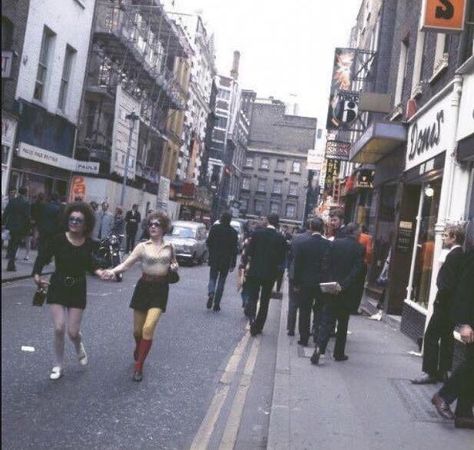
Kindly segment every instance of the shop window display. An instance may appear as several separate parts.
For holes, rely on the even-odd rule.
[[[412,294],[412,300],[424,307],[427,308],[428,304],[433,264],[433,259],[435,243],[435,225],[437,220],[441,188],[441,180],[424,185],[421,192],[423,196],[423,201],[420,226],[416,249],[416,255]]]

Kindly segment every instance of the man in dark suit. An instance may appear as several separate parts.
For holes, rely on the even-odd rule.
[[[59,200],[59,196],[55,193],[51,193],[49,202],[42,207],[38,215],[37,224],[39,235],[38,254],[44,254],[47,248],[49,243],[56,235],[62,231],[61,214],[61,204]]]
[[[319,331],[322,296],[319,283],[327,281],[327,269],[330,241],[326,240],[322,235],[324,228],[324,223],[322,219],[318,217],[314,217],[310,222],[310,234],[296,242],[294,248],[294,278],[293,283],[299,299],[299,321],[300,345],[307,346],[310,333],[311,310],[315,312],[315,337]]]
[[[207,308],[216,311],[220,311],[220,304],[223,293],[225,282],[229,271],[232,272],[236,264],[236,258],[238,250],[238,237],[237,233],[230,224],[232,216],[226,212],[221,215],[219,223],[212,226],[206,242],[209,250],[209,258],[210,274],[208,288],[208,293]]]
[[[418,378],[412,380],[412,384],[434,384],[447,378],[447,373],[452,367],[454,341],[453,334],[454,325],[451,319],[451,310],[452,302],[458,283],[464,255],[461,245],[463,244],[465,235],[463,227],[459,226],[448,226],[443,233],[443,247],[449,250],[444,263],[439,270],[437,278],[437,292],[433,307],[433,313],[428,324],[424,337],[424,345],[422,369],[424,374]]]
[[[341,238],[345,237],[346,231],[346,227],[344,223],[344,219],[345,217],[343,209],[339,208],[330,211],[329,216],[329,222],[330,226],[331,234],[334,238]]]
[[[293,236],[290,246],[290,249],[288,253],[288,297],[289,301],[288,305],[287,328],[288,336],[294,336],[298,309],[298,293],[295,292],[294,285],[294,277],[295,273],[294,264],[294,256],[297,244],[301,241],[306,241],[311,235],[311,231],[308,229]]]
[[[325,353],[329,338],[335,322],[337,320],[337,327],[336,340],[333,354],[335,361],[344,361],[349,358],[345,355],[345,347],[347,335],[347,330],[352,302],[352,290],[357,282],[357,277],[360,272],[363,263],[364,249],[357,241],[359,233],[359,226],[354,223],[349,223],[345,228],[346,237],[335,239],[331,246],[329,257],[328,279],[337,283],[335,294],[328,294],[324,296],[324,303],[321,328],[317,341],[315,350],[311,358],[311,363],[318,364],[320,355]]]
[[[141,216],[138,210],[138,205],[133,203],[132,209],[127,212],[125,217],[126,227],[126,253],[130,252],[134,249],[136,236],[138,230],[138,226],[141,221]]]
[[[453,298],[452,307],[452,320],[459,328],[460,337],[465,346],[465,352],[464,359],[439,391],[432,397],[432,402],[441,416],[448,419],[455,419],[455,428],[463,428],[474,429],[474,417],[473,413],[474,399],[474,281],[474,223],[472,220],[467,228],[464,246],[465,254],[457,288]],[[457,398],[456,410],[454,416],[449,406]]]
[[[6,229],[8,229],[10,233],[10,238],[7,250],[7,258],[8,260],[7,271],[16,271],[15,260],[19,244],[29,232],[31,224],[31,211],[30,204],[26,198],[27,190],[24,186],[19,189],[19,195],[11,200],[10,200],[5,209],[3,217]]]
[[[284,263],[286,251],[286,243],[285,239],[276,229],[279,223],[279,218],[277,214],[271,214],[267,217],[268,225],[264,228],[258,229],[253,234],[251,238],[248,250],[248,254],[250,262],[247,279],[249,294],[249,298],[246,309],[246,314],[250,319],[250,332],[253,337],[262,332],[265,323],[268,311],[269,302],[273,285],[278,275],[278,270]],[[259,302],[258,315],[257,312],[257,303]]]

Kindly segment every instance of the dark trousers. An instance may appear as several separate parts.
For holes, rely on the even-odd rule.
[[[363,296],[366,276],[368,268],[366,264],[364,263],[362,268],[360,272],[357,277],[356,281],[352,290],[353,294],[352,305],[351,313],[357,313]]]
[[[278,274],[278,276],[276,280],[276,292],[280,292],[281,291],[281,287],[283,282],[284,270],[280,270]]]
[[[287,325],[287,331],[294,333],[295,329],[298,309],[298,293],[294,291],[294,287],[293,280],[289,277],[288,288],[288,294],[289,302],[288,306]]]
[[[424,349],[422,370],[426,373],[432,376],[437,376],[439,373],[451,370],[453,357],[453,348],[454,344],[453,331],[454,327],[450,319],[450,315],[449,310],[435,303],[433,312],[424,336]]]
[[[299,310],[299,332],[301,341],[307,343],[309,339],[310,333],[311,313],[313,310],[314,317],[313,328],[315,333],[319,334],[321,311],[321,295],[317,287],[302,286],[298,296],[299,304],[298,302]]]
[[[228,269],[222,270],[214,266],[210,266],[210,273],[208,287],[208,295],[213,296],[215,305],[219,305],[223,294],[226,278],[228,273]]]
[[[337,320],[337,329],[335,346],[333,352],[335,357],[339,357],[344,355],[347,336],[347,331],[349,319],[349,311],[343,304],[342,299],[337,297],[325,299],[325,303],[323,307],[320,331],[316,344],[319,348],[321,353],[325,353],[332,329],[334,329],[336,320]]]
[[[474,393],[474,344],[466,344],[465,355],[464,361],[456,368],[449,379],[444,384],[438,394],[449,404],[457,398],[457,402],[455,414],[459,417],[473,417]]]
[[[248,284],[249,299],[246,308],[246,314],[249,318],[251,322],[255,321],[257,329],[261,331],[263,329],[266,319],[268,311],[270,296],[271,298],[272,289],[275,279],[265,279],[249,276],[247,280]],[[259,305],[257,314],[257,304]]]
[[[16,254],[19,246],[22,240],[25,236],[23,234],[19,234],[14,232],[10,232],[10,240],[8,241],[7,254],[6,256],[9,261],[10,265],[15,263]]]
[[[135,242],[136,238],[137,230],[131,230],[129,233],[127,230],[126,243],[126,253],[132,252],[135,246]]]

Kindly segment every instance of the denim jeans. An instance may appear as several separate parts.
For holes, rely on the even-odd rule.
[[[219,305],[223,294],[224,288],[225,283],[228,272],[228,270],[220,270],[216,267],[210,266],[210,274],[208,286],[208,295],[214,297],[214,304]],[[215,287],[217,283],[217,288]]]

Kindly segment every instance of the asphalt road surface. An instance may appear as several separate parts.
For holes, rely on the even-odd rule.
[[[215,313],[205,308],[208,267],[202,266],[180,268],[181,282],[171,286],[167,311],[159,322],[151,351],[145,364],[144,379],[141,383],[132,382],[133,362],[132,310],[128,306],[139,271],[137,267],[126,273],[122,283],[103,282],[92,276],[88,281],[88,303],[83,320],[82,332],[90,363],[85,369],[79,365],[71,342],[66,338],[65,376],[57,381],[48,380],[52,362],[52,326],[47,305],[41,308],[30,306],[34,289],[31,279],[2,284],[2,447],[6,449],[110,449],[265,448],[273,382],[279,307],[274,300],[263,336],[249,339],[240,299],[236,291],[234,273],[229,275],[220,313]],[[34,347],[34,352],[23,351],[22,346]]]

